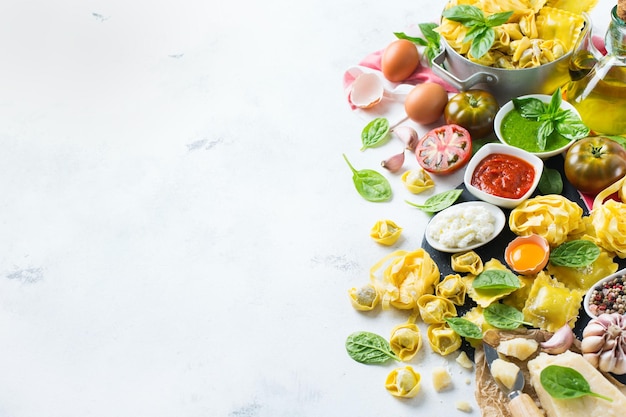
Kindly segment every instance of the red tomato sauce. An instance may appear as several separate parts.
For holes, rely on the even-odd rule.
[[[502,154],[493,154],[484,158],[477,166],[471,178],[471,184],[477,188],[485,192],[495,196],[514,199],[522,197],[530,188],[534,180],[535,174],[534,169],[531,164],[519,158],[510,155]]]

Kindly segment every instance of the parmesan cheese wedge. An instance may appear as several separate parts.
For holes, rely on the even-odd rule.
[[[501,341],[498,347],[497,346],[497,351],[502,354],[507,356],[516,358],[523,361],[529,357],[536,352],[539,346],[537,340],[524,338],[518,337],[520,338],[514,338],[509,340]]]
[[[566,351],[562,354],[552,355],[541,353],[534,359],[527,363],[531,378],[530,382],[535,390],[548,417],[566,417],[589,416],[616,417],[623,417],[626,409],[626,396],[615,386],[606,379],[602,374],[580,355],[570,351]],[[540,372],[549,365],[558,365],[573,368],[585,377],[592,391],[612,399],[612,402],[591,396],[584,396],[579,398],[565,399],[557,399],[550,396],[543,388],[540,381]]]
[[[504,386],[510,390],[512,389],[515,383],[520,368],[515,364],[502,359],[496,359],[492,362],[490,370],[493,377],[497,380],[501,382]]]

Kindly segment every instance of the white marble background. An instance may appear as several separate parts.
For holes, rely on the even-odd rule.
[[[358,314],[348,303],[347,289],[367,282],[370,267],[390,250],[419,248],[427,216],[402,202],[411,197],[391,174],[396,195],[391,203],[369,204],[356,195],[342,152],[359,168],[374,168],[398,147],[359,152],[362,120],[350,111],[344,99],[341,82],[344,70],[394,39],[392,33],[437,17],[445,2],[399,0],[388,3],[358,0],[235,2],[198,1],[6,0],[0,6],[0,314],[0,417],[180,417],[413,416],[433,412],[459,416],[452,403],[459,399],[473,402],[472,374],[425,348],[412,365],[423,374],[422,391],[414,400],[397,400],[384,391],[384,378],[395,365],[365,366],[350,360],[343,347],[346,336],[357,329],[386,334],[406,316],[389,312],[371,315]],[[392,249],[377,246],[367,234],[379,218],[392,218],[405,228],[404,238]],[[453,390],[438,395],[432,388],[429,369],[436,365],[446,365],[455,379]],[[599,1],[597,24],[606,25],[611,2]],[[438,182],[439,187],[454,186],[459,177]]]

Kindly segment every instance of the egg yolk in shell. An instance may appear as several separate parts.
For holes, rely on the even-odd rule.
[[[535,268],[543,259],[545,255],[544,249],[538,244],[531,242],[527,242],[519,245],[512,249],[510,256],[510,259],[513,265],[516,270],[529,270]]]

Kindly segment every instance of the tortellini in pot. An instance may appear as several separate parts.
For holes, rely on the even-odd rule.
[[[407,366],[394,369],[388,375],[386,379],[385,386],[388,392],[395,397],[406,398],[411,398],[416,396],[420,389],[421,375],[410,366]]]
[[[456,305],[461,306],[465,303],[465,298],[467,290],[464,279],[458,274],[449,274],[440,282],[435,286],[435,294],[448,300]]]
[[[560,195],[553,194],[534,197],[523,202],[511,211],[509,218],[509,227],[516,235],[524,235],[537,234],[544,237],[553,248],[565,242],[570,234],[575,234],[585,230],[585,225],[582,218],[583,212],[581,206]]]
[[[429,294],[425,294],[420,297],[417,302],[419,312],[423,322],[428,324],[439,323],[444,323],[446,317],[455,317],[457,314],[455,306],[449,299]]]
[[[427,330],[427,336],[431,349],[435,352],[445,356],[454,352],[460,348],[462,341],[460,336],[446,323],[440,323],[436,324],[431,324]]]
[[[482,260],[478,254],[474,251],[468,251],[464,252],[456,253],[451,256],[451,266],[453,271],[458,272],[467,272],[473,275],[477,275],[481,273],[483,269],[483,264]]]
[[[381,304],[383,309],[388,309],[392,307],[403,310],[417,309],[417,301],[423,294],[433,294],[435,283],[439,280],[440,272],[438,266],[422,247],[412,252],[400,250],[391,253],[383,258],[370,269],[370,276],[371,282],[381,293]]]
[[[377,221],[371,229],[370,233],[370,237],[378,243],[384,245],[389,246],[395,244],[401,235],[403,229],[391,220],[386,219]]]
[[[391,332],[390,341],[390,346],[393,352],[403,361],[409,361],[418,353],[422,345],[422,338],[420,328],[414,323],[406,323],[394,327]]]

